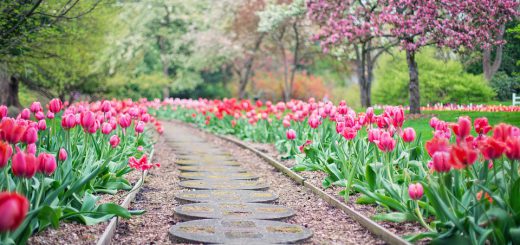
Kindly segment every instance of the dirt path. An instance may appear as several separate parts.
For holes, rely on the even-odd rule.
[[[231,153],[233,157],[243,168],[259,177],[258,181],[266,184],[270,187],[269,191],[278,195],[279,199],[272,204],[281,205],[290,208],[295,211],[295,216],[284,220],[284,222],[303,226],[314,233],[313,237],[305,242],[312,244],[383,244],[383,242],[374,237],[360,225],[348,217],[341,211],[332,207],[311,192],[298,185],[252,153],[211,135],[178,123],[164,122],[165,131],[163,139],[157,144],[154,162],[161,162],[161,168],[150,171],[144,187],[138,195],[131,207],[133,209],[144,209],[148,212],[139,217],[121,221],[118,227],[116,235],[112,242],[116,244],[171,244],[167,231],[174,225],[182,221],[174,215],[174,208],[182,205],[173,197],[177,193],[181,193],[182,189],[179,185],[179,167],[174,162],[177,156],[174,151],[179,149],[179,140],[195,137],[202,139],[207,143]],[[194,149],[204,151],[193,144]]]

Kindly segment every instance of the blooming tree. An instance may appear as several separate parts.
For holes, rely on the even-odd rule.
[[[389,29],[388,35],[399,40],[402,48],[406,50],[406,56],[409,69],[409,77],[410,113],[420,113],[419,75],[415,58],[416,53],[422,46],[433,45],[440,47],[445,47],[457,50],[462,48],[469,49],[481,48],[486,49],[491,45],[499,44],[504,41],[496,38],[496,33],[503,31],[503,25],[517,15],[518,2],[514,0],[475,0],[469,1],[447,0],[438,1],[428,0],[387,0],[381,14],[382,20]]]
[[[371,88],[373,77],[373,68],[379,56],[395,44],[388,39],[384,38],[382,30],[383,24],[381,17],[382,11],[383,1],[377,0],[349,0],[345,1],[331,0],[309,0],[307,3],[308,14],[311,20],[319,25],[321,29],[311,38],[314,40],[319,40],[324,52],[339,56],[347,56],[347,60],[353,60],[356,66],[356,71],[361,93],[361,104],[366,107],[371,106]],[[353,57],[347,54],[354,53]]]

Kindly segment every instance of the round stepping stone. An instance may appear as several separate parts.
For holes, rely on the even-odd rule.
[[[209,243],[254,244],[279,243],[297,243],[309,238],[313,235],[310,230],[298,225],[290,224],[276,221],[260,220],[248,220],[204,219],[185,222],[176,224],[169,229],[170,239],[174,242]]]
[[[227,202],[231,200],[242,203],[247,202],[270,202],[279,199],[277,195],[273,193],[265,191],[238,190],[237,190],[197,190],[193,191],[186,191],[176,194],[175,198],[182,201],[197,202]]]
[[[197,165],[199,166],[180,166],[178,169],[182,171],[189,172],[206,172],[231,173],[235,173],[246,172],[246,170],[242,168],[235,166],[203,166]]]
[[[195,189],[218,190],[258,190],[267,189],[269,185],[257,181],[239,180],[185,180],[187,181],[182,181],[178,184],[182,187]]]
[[[294,216],[295,212],[291,209],[283,206],[269,204],[247,203],[231,203],[203,203],[187,204],[179,206],[174,209],[175,214],[184,220],[203,219],[256,219],[273,220],[286,218]]]
[[[178,165],[207,165],[226,166],[238,166],[241,164],[239,163],[234,161],[228,160],[217,160],[219,159],[214,160],[194,159],[179,159],[174,162]]]
[[[247,172],[241,173],[228,173],[208,172],[184,172],[180,173],[179,177],[184,179],[201,180],[255,180],[259,178],[259,177]]]

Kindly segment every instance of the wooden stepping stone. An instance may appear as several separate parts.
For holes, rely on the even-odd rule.
[[[206,219],[204,220],[197,220],[179,223],[170,228],[169,232],[170,238],[173,242],[210,243],[250,244],[288,243],[297,243],[309,238],[313,235],[310,230],[298,225],[290,224],[276,221],[258,220],[246,220]]]
[[[227,202],[231,201],[242,203],[270,202],[279,199],[277,195],[273,193],[265,191],[238,190],[237,190],[197,190],[193,191],[186,191],[176,194],[175,197],[176,199],[181,201],[198,202]]]
[[[182,181],[178,184],[182,187],[195,189],[218,190],[263,190],[268,188],[267,184],[256,181],[240,180],[185,180],[187,181]]]
[[[237,166],[203,166],[197,165],[199,166],[180,166],[178,169],[185,172],[209,172],[228,173],[237,173],[246,172],[248,171],[244,169]]]
[[[201,219],[253,219],[274,220],[287,218],[295,215],[295,213],[292,209],[278,205],[253,203],[231,203],[203,203],[187,204],[179,206],[174,209],[175,214],[182,219],[186,220]]]
[[[248,172],[240,173],[233,173],[211,172],[183,172],[181,173],[180,173],[179,177],[184,179],[201,180],[255,180],[259,178],[259,177],[252,174]]]

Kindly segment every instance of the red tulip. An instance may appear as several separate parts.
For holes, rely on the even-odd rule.
[[[488,120],[486,117],[481,117],[483,118],[479,118],[475,119],[474,124],[475,128],[475,132],[479,134],[486,134],[493,128],[489,125]]]
[[[1,105],[0,108],[0,120],[5,117],[7,117],[8,111],[8,110],[7,106],[3,105]]]
[[[47,153],[40,153],[37,159],[38,161],[38,171],[47,175],[50,176],[55,170],[57,168],[56,159],[54,155]]]
[[[29,209],[29,202],[26,197],[16,193],[2,192],[0,195],[0,233],[3,233],[16,230],[22,223]]]
[[[35,155],[34,154],[26,153],[22,152],[17,146],[17,153],[13,156],[12,161],[12,169],[13,175],[26,178],[32,178],[36,172],[38,166],[37,165],[37,160]]]
[[[520,137],[509,138],[506,142],[506,148],[505,153],[508,158],[512,160],[520,160]]]
[[[63,105],[60,99],[55,98],[50,101],[48,106],[50,111],[53,113],[56,113],[60,112],[63,106]]]
[[[431,158],[433,156],[435,152],[440,151],[449,151],[450,145],[449,147],[449,142],[446,138],[442,137],[435,137],[428,141],[426,142],[425,147],[427,151]]]
[[[416,133],[414,129],[410,127],[403,129],[402,137],[403,141],[408,143],[414,141],[416,136]]]
[[[117,135],[113,135],[110,139],[109,142],[112,147],[113,148],[117,147],[119,145],[120,141],[119,137]]]
[[[129,166],[132,168],[137,169],[143,171],[150,169],[153,167],[160,167],[160,164],[156,163],[155,164],[149,163],[148,164],[147,155],[145,154],[138,160],[134,157],[130,157],[129,160]]]
[[[292,129],[290,129],[286,131],[286,136],[288,140],[294,140],[296,137],[296,132]]]
[[[3,120],[1,124],[0,125],[0,139],[4,139],[10,143],[15,144],[19,142],[22,138],[24,135],[27,127],[18,123],[13,119],[12,118],[8,118],[4,120]]]
[[[67,151],[63,148],[62,147],[59,151],[59,157],[58,157],[60,161],[65,161],[68,157]]]
[[[479,148],[482,154],[486,160],[492,160],[501,157],[505,150],[505,145],[504,143],[499,141],[494,138],[490,137],[491,138],[487,138],[479,143]]]
[[[424,194],[424,191],[423,186],[419,183],[415,183],[417,184],[410,184],[409,187],[408,191],[410,198],[414,200],[418,200],[421,199]]]
[[[459,169],[467,167],[468,165],[472,165],[477,159],[478,155],[477,151],[465,146],[458,146],[456,145],[451,147],[450,154],[450,162],[453,167]]]
[[[432,159],[432,166],[435,171],[440,172],[449,172],[451,168],[450,159],[450,154],[447,152],[442,151],[438,151],[434,153]]]
[[[501,124],[496,125],[493,130],[493,138],[502,142],[506,142],[509,137],[511,136],[512,132],[512,126],[504,123],[499,123]]]
[[[376,143],[379,149],[384,152],[389,152],[394,150],[396,143],[392,136],[391,137],[390,133],[385,131],[381,134],[380,138]]]
[[[11,156],[12,156],[13,150],[11,146],[11,145],[6,142],[0,140],[0,168],[2,168],[6,166]]]
[[[471,122],[470,118],[466,116],[461,116],[463,117],[459,117],[458,122],[457,124],[453,124],[452,127],[452,129],[454,133],[458,138],[459,139],[463,139],[469,135],[471,131]]]
[[[351,140],[355,138],[357,134],[358,131],[355,129],[351,127],[345,127],[341,133],[343,137],[347,140]]]
[[[65,114],[67,115],[63,115],[62,119],[61,124],[64,129],[70,129],[75,127],[76,125],[76,118],[74,114]]]
[[[312,141],[310,140],[306,140],[306,142],[300,146],[299,147],[300,152],[304,153],[305,147],[306,147],[312,143]]]
[[[30,107],[30,111],[34,113],[35,115],[37,112],[41,112],[43,110],[40,102],[33,102]]]

